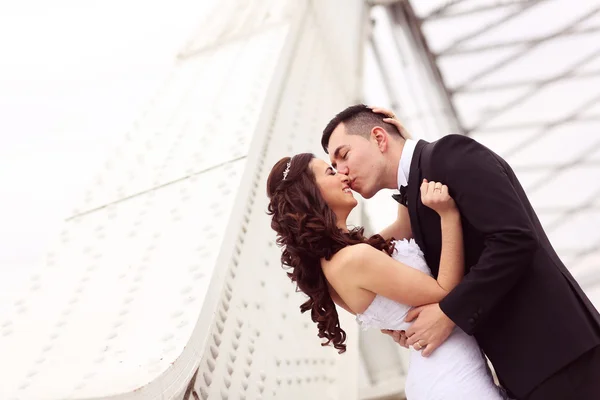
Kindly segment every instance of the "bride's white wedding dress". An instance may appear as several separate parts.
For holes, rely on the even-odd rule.
[[[507,399],[501,389],[495,385],[485,359],[474,337],[467,335],[457,326],[448,339],[428,357],[423,357],[420,352],[411,348],[408,374],[406,382],[405,392],[408,400],[496,400]],[[398,330],[406,330],[411,325],[404,320],[411,307],[378,295],[364,312],[357,315],[357,320],[364,329],[372,328]],[[417,244],[412,240],[395,241],[395,249],[392,255],[394,259],[430,275],[431,272]]]

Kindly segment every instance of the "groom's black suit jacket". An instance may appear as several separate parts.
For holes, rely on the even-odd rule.
[[[434,276],[438,275],[441,247],[441,229],[438,214],[421,203],[419,187],[423,178],[447,184],[462,214],[466,268],[464,280],[440,303],[441,309],[465,332],[474,336],[492,362],[502,384],[514,395],[522,397],[547,378],[587,351],[600,344],[600,315],[555,253],[522,187],[509,165],[500,157],[487,148],[470,138],[458,135],[449,135],[435,142],[418,141],[412,158],[407,198],[413,236],[423,251]],[[569,193],[556,193],[558,197]]]

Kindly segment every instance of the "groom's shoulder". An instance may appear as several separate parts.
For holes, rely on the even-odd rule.
[[[431,155],[437,158],[451,158],[460,157],[471,150],[480,149],[484,149],[485,147],[474,139],[464,135],[454,134],[448,134],[430,144],[430,151]]]
[[[458,147],[456,146],[462,147],[470,145],[481,145],[472,138],[464,135],[456,134],[448,134],[435,141],[431,143],[433,149],[438,149],[450,147]]]
[[[426,151],[429,160],[436,161],[431,165],[442,170],[454,169],[459,166],[468,167],[474,161],[480,158],[481,154],[487,154],[491,151],[484,146],[472,138],[464,135],[454,134],[449,134],[436,141],[432,142]]]

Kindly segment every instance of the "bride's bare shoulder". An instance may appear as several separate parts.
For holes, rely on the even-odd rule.
[[[350,245],[340,250],[329,260],[322,260],[322,264],[324,268],[335,270],[350,268],[361,263],[364,258],[378,251],[371,246],[365,243],[358,243],[360,244]]]

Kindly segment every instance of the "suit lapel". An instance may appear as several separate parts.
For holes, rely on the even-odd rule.
[[[418,208],[420,201],[421,170],[420,165],[421,153],[427,142],[419,140],[416,145],[414,153],[411,162],[411,166],[409,176],[409,181],[407,197],[408,203],[408,208],[413,236],[420,248],[425,252],[425,244],[423,240],[422,235],[418,212]]]

